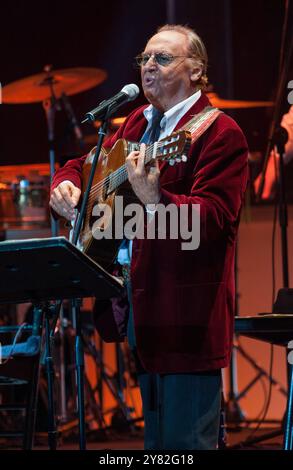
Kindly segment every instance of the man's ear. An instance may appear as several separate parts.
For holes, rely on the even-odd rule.
[[[201,64],[197,63],[198,64],[195,64],[191,71],[190,79],[191,81],[196,83],[199,79],[202,74],[203,66]]]

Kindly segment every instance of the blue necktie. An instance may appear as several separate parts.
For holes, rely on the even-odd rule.
[[[161,128],[160,127],[160,122],[162,118],[163,114],[154,108],[153,110],[152,121],[151,126],[147,128],[140,141],[142,143],[150,144],[157,141],[159,137]],[[126,288],[127,287],[129,303],[129,316],[127,328],[127,332],[128,342],[131,349],[136,348],[136,341],[134,329],[133,317],[132,302],[132,298],[131,283],[127,282]],[[129,253],[129,240],[124,239],[120,248],[125,249],[124,253]],[[130,264],[130,256],[126,263]]]
[[[163,113],[162,113],[155,108],[154,107],[153,111],[151,123],[151,126],[147,128],[140,141],[142,143],[144,143],[149,144],[157,141],[159,137],[161,129],[160,124],[160,122],[163,116]]]

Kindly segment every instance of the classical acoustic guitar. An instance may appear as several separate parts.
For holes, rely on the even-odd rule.
[[[119,246],[122,240],[113,238],[109,239],[98,236],[97,231],[105,233],[110,224],[114,225],[115,207],[115,197],[118,195],[123,195],[123,204],[136,201],[137,202],[129,184],[125,162],[126,157],[132,150],[139,150],[140,143],[131,142],[124,139],[119,139],[108,153],[103,148],[100,154],[97,165],[92,186],[87,204],[86,213],[78,244],[80,249],[106,269],[110,269],[116,257]],[[189,149],[191,142],[191,136],[190,132],[184,130],[173,133],[168,137],[147,146],[146,150],[145,163],[146,167],[152,165],[155,160],[167,160],[170,165],[187,160],[186,155]],[[83,188],[82,195],[84,194],[87,184],[95,151],[94,148],[89,154],[86,159],[83,166]],[[95,211],[94,208],[98,203],[100,208],[107,204],[109,210],[97,219],[94,215]]]

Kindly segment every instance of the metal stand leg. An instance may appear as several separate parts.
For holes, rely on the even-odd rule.
[[[37,409],[37,404],[38,390],[39,380],[40,360],[41,350],[35,360],[34,358],[35,363],[33,369],[31,388],[29,395],[29,398],[27,406],[26,415],[25,430],[26,430],[24,438],[23,445],[24,450],[31,450],[33,445],[34,432],[35,428],[35,424]],[[41,337],[43,320],[43,313],[41,308],[35,305],[33,316],[33,326],[32,335],[39,336]]]
[[[237,352],[236,339],[233,346],[231,360],[229,368],[229,376],[230,388],[227,402],[225,404],[225,411],[226,421],[230,423],[240,423],[244,421],[245,415],[242,410],[238,402],[239,398],[238,386],[237,375]]]
[[[230,390],[229,400],[226,406],[226,414],[227,422],[235,423],[236,422],[240,423],[246,419],[242,412],[238,404],[238,401],[245,397],[247,393],[258,381],[262,377],[266,377],[269,382],[273,385],[277,387],[279,392],[286,396],[287,396],[287,391],[274,377],[269,375],[263,368],[258,365],[255,361],[239,344],[235,343],[233,347],[233,354],[237,352],[255,369],[257,373],[241,392],[234,393],[237,388],[235,385],[230,388],[233,392],[232,397]]]
[[[223,393],[222,389],[221,396],[221,400],[220,419],[219,431],[218,440],[218,449],[226,449],[227,447],[227,442],[226,427],[225,408],[225,402]]]
[[[105,370],[104,365],[98,352],[94,344],[90,341],[86,342],[83,336],[83,339],[91,356],[95,359],[96,364],[98,364],[100,368],[100,373],[101,379],[105,384],[113,397],[117,402],[120,410],[126,421],[130,425],[130,429],[133,430],[132,425],[134,421],[131,419],[129,410],[127,404],[126,404],[123,396],[123,392],[120,388],[115,377],[111,377]]]
[[[51,92],[51,98],[44,101],[43,103],[43,107],[45,111],[46,115],[48,132],[49,154],[50,170],[50,181],[51,183],[55,172],[55,131],[54,133],[55,114],[56,110],[61,108],[57,105],[57,101],[55,97],[52,82],[50,86]],[[59,223],[51,214],[50,218],[51,224],[51,233],[53,237],[58,236],[59,230]],[[48,85],[51,79],[49,75],[49,70],[45,70],[48,72]]]
[[[80,299],[74,299],[72,302],[72,313],[75,318],[76,326],[75,352],[76,364],[76,379],[77,383],[78,405],[79,427],[79,444],[80,450],[86,450],[85,423],[84,396],[84,351],[81,333],[80,306]]]
[[[45,306],[45,327],[46,349],[45,360],[47,375],[48,397],[48,444],[50,450],[56,450],[57,446],[57,432],[55,415],[54,392],[53,394],[54,384],[54,371],[52,355],[51,351],[50,330],[50,310],[49,306]]]
[[[287,414],[285,431],[284,428],[284,424],[279,429],[268,432],[256,437],[244,441],[245,446],[253,445],[279,436],[284,434],[284,450],[292,450],[292,415],[293,397],[292,372],[293,366],[291,366],[291,379],[289,388],[288,393],[289,393],[288,397]],[[277,385],[280,392],[287,396],[286,390],[272,377],[268,375],[266,371],[256,364],[248,354],[241,348],[238,348],[239,351],[248,362],[250,362],[253,367],[257,369],[258,373],[256,376],[239,395],[239,398],[242,398],[247,392],[257,381],[261,376],[265,375],[273,385]],[[231,449],[237,449],[242,448],[243,444],[242,443],[231,446]]]
[[[287,409],[285,426],[284,441],[284,450],[293,450],[293,365],[289,365],[289,373],[288,402]]]
[[[238,352],[245,358],[258,373],[245,388],[242,392],[238,394],[237,398],[238,400],[244,397],[250,388],[258,381],[260,377],[265,376],[271,384],[278,387],[278,391],[284,395],[285,396],[287,396],[287,392],[285,388],[283,387],[281,383],[280,383],[271,376],[261,367],[256,363],[252,357],[250,357],[248,353],[239,345],[236,346]]]
[[[60,317],[59,340],[60,344],[59,348],[60,354],[59,353],[60,373],[60,419],[62,423],[67,422],[67,412],[66,395],[65,362],[65,357],[64,346],[65,348],[64,339],[64,317],[63,306],[61,306],[60,311]]]
[[[234,423],[240,423],[244,421],[245,416],[238,402],[238,393],[237,370],[237,355],[235,345],[237,342],[237,338],[234,334],[234,339],[233,343],[232,354],[229,369],[229,392],[228,399],[224,406],[225,406],[225,418],[227,422]],[[238,261],[239,241],[236,245],[235,258],[234,268],[235,276],[235,304],[234,315],[237,316],[239,315],[239,286]]]

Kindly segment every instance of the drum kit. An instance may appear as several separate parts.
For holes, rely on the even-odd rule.
[[[64,94],[70,96],[87,90],[100,84],[107,78],[107,74],[104,70],[96,68],[78,67],[58,70],[47,69],[43,72],[14,82],[3,87],[2,92],[2,101],[6,104],[26,104],[39,102],[43,102],[53,96],[58,100]],[[210,92],[208,96],[213,106],[223,109],[232,109],[262,107],[269,107],[273,106],[273,102],[267,101],[255,101],[227,100],[219,97],[216,93]],[[121,124],[120,118],[116,118],[115,123]]]
[[[105,70],[97,68],[81,67],[53,70],[51,66],[46,66],[43,72],[13,82],[4,86],[2,90],[2,103],[7,104],[25,104],[38,103],[42,104],[46,115],[49,145],[50,179],[53,175],[55,170],[55,148],[54,141],[55,137],[54,126],[56,110],[64,109],[81,150],[85,153],[96,144],[97,138],[96,132],[83,136],[69,99],[70,96],[83,92],[99,85],[106,80],[107,74]],[[14,184],[1,181],[0,192],[0,222],[6,226],[10,219],[15,222],[18,217],[21,223],[28,223],[36,200],[39,207],[42,200],[44,206],[48,202],[44,194],[44,186],[38,198],[36,193],[38,189],[34,183],[26,180],[19,181],[15,178]],[[213,106],[223,109],[244,109],[260,107],[272,107],[274,103],[269,101],[247,101],[223,99],[212,91],[208,96]],[[115,117],[110,122],[110,131],[114,132],[124,121],[126,117]],[[15,207],[12,219],[11,214],[6,214],[10,206]],[[53,234],[57,235],[57,228],[53,221],[51,227]],[[41,221],[39,217],[31,217],[32,223]],[[93,126],[98,128],[100,123],[96,121]],[[11,204],[3,203],[9,198]],[[48,186],[48,179],[43,185]],[[16,211],[21,201],[21,207]]]
[[[106,79],[107,74],[103,69],[80,67],[53,71],[51,66],[46,66],[43,72],[14,82],[3,87],[2,92],[2,103],[7,104],[21,104],[42,103],[45,112],[47,122],[49,149],[50,173],[50,180],[55,172],[55,134],[54,127],[56,111],[63,108],[80,144],[82,144],[82,134],[78,126],[76,118],[68,97],[87,90],[100,84]],[[11,182],[7,177],[5,181],[1,181],[0,194],[0,222],[3,228],[7,228],[39,224],[37,226],[48,225],[49,211],[45,209],[48,205],[49,182],[47,178],[40,178],[41,187],[25,175],[16,175]],[[57,223],[52,219],[51,224],[52,235],[57,235]],[[45,210],[41,214],[40,201]]]

